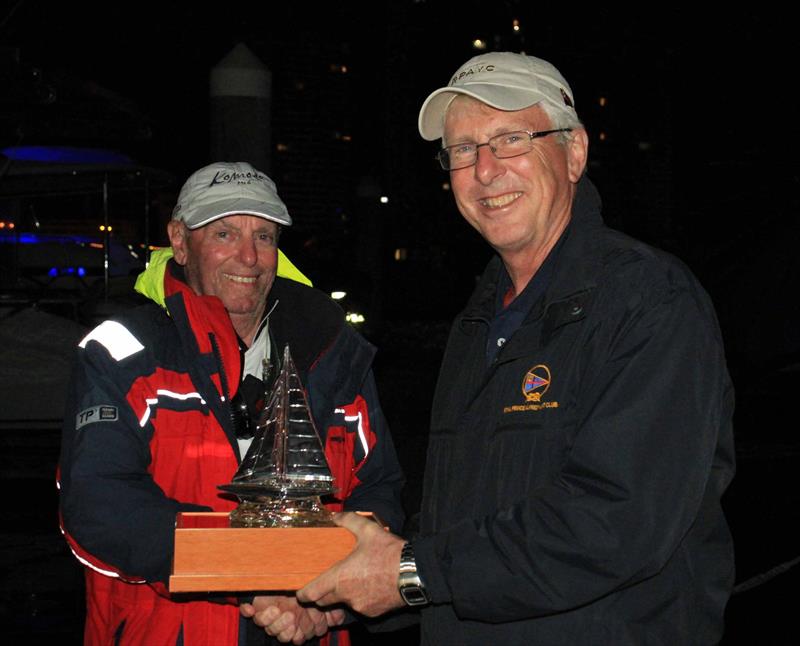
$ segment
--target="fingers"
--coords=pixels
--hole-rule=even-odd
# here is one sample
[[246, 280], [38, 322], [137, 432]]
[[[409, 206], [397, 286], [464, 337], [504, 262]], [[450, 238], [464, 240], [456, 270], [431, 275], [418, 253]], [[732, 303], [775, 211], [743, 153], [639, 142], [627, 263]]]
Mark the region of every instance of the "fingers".
[[324, 612], [316, 608], [304, 608], [303, 619], [300, 625], [304, 633], [310, 637], [315, 636], [323, 636], [328, 630], [329, 626], [326, 615]]
[[340, 625], [344, 620], [344, 612], [340, 610], [327, 612], [317, 608], [300, 606], [295, 597], [281, 596], [259, 596], [254, 599], [253, 604], [244, 603], [240, 605], [240, 613], [246, 617], [252, 617], [255, 624], [264, 629], [266, 633], [283, 643], [301, 644], [314, 637], [319, 637], [325, 634], [331, 626]]
[[304, 603], [312, 603], [319, 606], [325, 607], [340, 602], [335, 594], [339, 565], [334, 565], [333, 567], [320, 575], [295, 593], [299, 602]]
[[284, 643], [292, 642], [297, 643], [303, 643], [307, 639], [314, 634], [306, 635], [302, 629], [298, 626], [297, 618], [293, 612], [281, 612], [277, 607], [273, 606], [255, 615], [253, 618], [254, 623], [263, 628], [267, 634], [274, 637]]
[[326, 622], [329, 627], [339, 626], [343, 623], [346, 617], [345, 611], [342, 609], [337, 609], [333, 610], [325, 611]]

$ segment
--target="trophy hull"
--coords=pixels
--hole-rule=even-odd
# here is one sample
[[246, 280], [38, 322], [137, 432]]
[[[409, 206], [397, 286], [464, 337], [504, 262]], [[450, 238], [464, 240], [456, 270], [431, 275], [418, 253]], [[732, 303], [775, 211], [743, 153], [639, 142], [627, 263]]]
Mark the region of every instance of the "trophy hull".
[[223, 490], [235, 494], [241, 502], [230, 516], [231, 527], [329, 527], [334, 526], [331, 513], [321, 504], [320, 495], [332, 493], [331, 483], [326, 480], [285, 480], [280, 482], [270, 481], [256, 481], [234, 482], [218, 487]]
[[254, 500], [291, 499], [300, 500], [305, 498], [333, 493], [334, 489], [329, 479], [321, 480], [286, 480], [280, 481], [273, 479], [266, 481], [253, 480], [247, 481], [236, 481], [223, 485], [218, 485], [218, 489], [234, 494], [242, 500]]
[[230, 527], [265, 527], [269, 528], [290, 527], [331, 527], [335, 526], [330, 512], [322, 506], [319, 496], [300, 499], [271, 499], [243, 500], [230, 514]]

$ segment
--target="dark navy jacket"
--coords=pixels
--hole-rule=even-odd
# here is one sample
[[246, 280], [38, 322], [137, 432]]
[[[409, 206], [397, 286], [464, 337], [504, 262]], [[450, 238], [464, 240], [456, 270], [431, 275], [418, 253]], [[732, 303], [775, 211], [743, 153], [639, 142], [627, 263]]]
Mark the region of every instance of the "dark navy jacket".
[[500, 259], [493, 258], [469, 303], [452, 327], [435, 395], [421, 514], [421, 537], [414, 541], [417, 563], [434, 603], [422, 611], [423, 644], [635, 645], [716, 644], [722, 636], [724, 610], [734, 579], [732, 540], [719, 501], [734, 474], [733, 395], [716, 318], [708, 296], [685, 266], [673, 257], [603, 226], [595, 189], [583, 179], [548, 289], [488, 367], [486, 363], [486, 334], [494, 309]]

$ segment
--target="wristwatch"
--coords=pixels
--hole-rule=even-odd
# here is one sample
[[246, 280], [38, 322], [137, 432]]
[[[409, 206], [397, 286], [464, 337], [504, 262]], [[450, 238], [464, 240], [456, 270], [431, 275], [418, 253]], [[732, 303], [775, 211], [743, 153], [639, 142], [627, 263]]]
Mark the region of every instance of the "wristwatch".
[[424, 585], [417, 572], [416, 563], [412, 543], [406, 542], [403, 547], [401, 553], [399, 574], [398, 581], [398, 588], [401, 596], [406, 604], [413, 607], [424, 606], [431, 602]]

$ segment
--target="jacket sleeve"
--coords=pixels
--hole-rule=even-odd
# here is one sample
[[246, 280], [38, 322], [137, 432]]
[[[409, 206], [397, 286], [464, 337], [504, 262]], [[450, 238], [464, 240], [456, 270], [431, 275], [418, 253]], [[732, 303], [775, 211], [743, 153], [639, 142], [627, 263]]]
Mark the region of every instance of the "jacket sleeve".
[[360, 393], [350, 406], [345, 407], [345, 419], [348, 425], [355, 425], [356, 440], [353, 444], [353, 461], [356, 484], [344, 503], [344, 509], [351, 511], [372, 511], [395, 533], [399, 533], [403, 525], [404, 517], [400, 496], [405, 480], [398, 460], [390, 431], [379, 402], [374, 377], [370, 368], [367, 374]]
[[493, 621], [511, 621], [576, 608], [659, 573], [696, 522], [702, 504], [718, 505], [718, 496], [732, 473], [732, 455], [717, 455], [718, 435], [732, 409], [732, 393], [715, 316], [703, 291], [691, 280], [625, 293], [627, 300], [613, 294], [614, 288], [603, 290], [610, 313], [593, 323], [581, 349], [585, 369], [577, 390], [576, 427], [557, 476], [519, 501], [484, 518], [466, 519], [449, 529], [414, 540], [418, 568], [435, 602], [451, 603], [460, 618]]
[[86, 565], [104, 574], [133, 581], [166, 582], [169, 576], [174, 543], [174, 525], [176, 512], [204, 510], [209, 508], [178, 502], [167, 497], [149, 475], [151, 425], [142, 426], [126, 400], [127, 380], [140, 357], [139, 353], [116, 360], [99, 342], [89, 341], [84, 348], [78, 349], [65, 411], [60, 462], [60, 508], [62, 528], [73, 552]]

